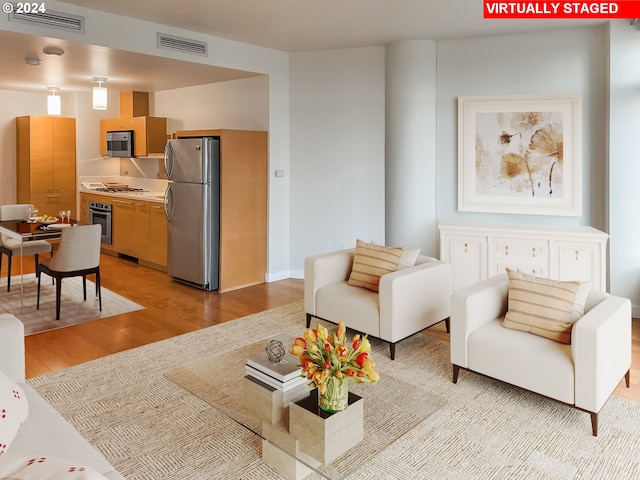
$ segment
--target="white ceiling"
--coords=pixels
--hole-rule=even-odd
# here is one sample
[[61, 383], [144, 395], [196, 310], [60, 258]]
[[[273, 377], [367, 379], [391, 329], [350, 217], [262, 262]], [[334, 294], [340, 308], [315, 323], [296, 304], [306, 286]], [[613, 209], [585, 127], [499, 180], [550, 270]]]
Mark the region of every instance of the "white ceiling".
[[[46, 92], [46, 86], [61, 87], [61, 95], [65, 92], [90, 92], [93, 85], [92, 76], [98, 72], [108, 78], [107, 87], [111, 90], [152, 92], [242, 78], [255, 75], [254, 73], [215, 67], [202, 64], [140, 54], [61, 40], [16, 33], [0, 30], [0, 45], [4, 46], [0, 54], [0, 89], [16, 91]], [[48, 46], [61, 47], [65, 53], [60, 56], [43, 54], [43, 49]], [[25, 63], [25, 58], [38, 58], [42, 61], [39, 66], [32, 66]]]
[[439, 40], [483, 35], [502, 34], [586, 25], [594, 21], [560, 20], [483, 20], [483, 0], [181, 0], [177, 2], [150, 0], [60, 0], [65, 3], [113, 13], [256, 45], [287, 51], [316, 50], [381, 45], [400, 40], [413, 39]]
[[[182, 0], [175, 2], [152, 0], [60, 0], [65, 3], [122, 15], [242, 42], [291, 52], [382, 45], [398, 40], [417, 39], [441, 40], [475, 36], [505, 34], [594, 25], [599, 21], [573, 20], [483, 20], [482, 15], [482, 0]], [[0, 30], [0, 44], [4, 47], [0, 53], [0, 89], [12, 90], [45, 91], [45, 86], [62, 86], [63, 91], [90, 91], [90, 76], [102, 71], [109, 79], [108, 85], [118, 90], [157, 91], [247, 77], [255, 74], [221, 68], [52, 39], [37, 37]], [[43, 54], [44, 46], [59, 46], [67, 52], [60, 57]], [[41, 60], [40, 66], [26, 66], [25, 57], [36, 56]]]

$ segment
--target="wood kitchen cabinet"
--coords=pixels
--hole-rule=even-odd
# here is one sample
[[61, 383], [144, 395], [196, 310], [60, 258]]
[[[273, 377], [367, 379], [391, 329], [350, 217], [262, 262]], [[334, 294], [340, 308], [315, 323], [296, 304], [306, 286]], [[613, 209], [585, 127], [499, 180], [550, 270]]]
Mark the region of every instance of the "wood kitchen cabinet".
[[22, 203], [33, 203], [41, 214], [57, 216], [60, 210], [71, 210], [72, 217], [76, 217], [76, 125], [75, 118], [44, 116], [24, 116], [16, 118], [17, 202]]
[[111, 131], [130, 130], [134, 131], [134, 156], [153, 156], [163, 154], [167, 138], [166, 128], [168, 119], [161, 117], [149, 117], [149, 100], [147, 92], [120, 92], [120, 118], [101, 120], [100, 128], [101, 144], [101, 155], [107, 155], [106, 142], [106, 132]]
[[101, 155], [107, 155], [106, 142], [106, 135], [108, 131], [131, 130], [134, 132], [134, 152], [135, 156], [144, 156], [159, 155], [163, 154], [166, 143], [166, 118], [160, 117], [133, 117], [113, 119], [103, 119], [100, 124], [101, 150]]
[[107, 201], [113, 205], [112, 227], [113, 243], [114, 251], [136, 258], [143, 263], [147, 262], [156, 266], [167, 267], [167, 222], [164, 211], [163, 204], [132, 198], [112, 198]]
[[143, 258], [148, 255], [150, 229], [149, 212], [149, 202], [140, 200], [121, 198], [113, 198], [111, 201], [113, 207], [112, 226], [113, 244], [116, 252], [138, 258]]
[[149, 244], [148, 255], [145, 259], [152, 263], [163, 266], [167, 266], [167, 219], [165, 215], [163, 204], [151, 202], [149, 213]]
[[593, 289], [605, 291], [606, 287], [606, 247], [608, 236], [605, 232], [586, 226], [530, 225], [498, 224], [444, 221], [439, 223], [440, 239], [440, 259], [449, 262], [452, 267], [452, 284], [454, 290], [477, 283], [481, 280], [503, 273], [507, 267], [520, 270], [528, 274], [560, 280], [591, 281]]

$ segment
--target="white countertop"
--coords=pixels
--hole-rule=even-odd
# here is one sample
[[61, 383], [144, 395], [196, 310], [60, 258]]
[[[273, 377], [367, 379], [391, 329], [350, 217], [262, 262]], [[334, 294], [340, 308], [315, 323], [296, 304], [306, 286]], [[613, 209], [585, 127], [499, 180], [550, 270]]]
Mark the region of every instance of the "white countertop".
[[113, 198], [138, 198], [138, 199], [152, 202], [163, 203], [164, 201], [164, 192], [152, 192], [154, 191], [144, 192], [137, 191], [131, 192], [109, 192], [81, 189], [79, 193], [84, 193], [98, 195]]

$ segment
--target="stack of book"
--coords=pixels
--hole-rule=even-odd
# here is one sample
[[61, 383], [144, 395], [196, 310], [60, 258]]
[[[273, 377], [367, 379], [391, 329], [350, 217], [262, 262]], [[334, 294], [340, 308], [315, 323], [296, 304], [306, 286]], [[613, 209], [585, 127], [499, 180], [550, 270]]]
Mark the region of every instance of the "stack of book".
[[289, 354], [285, 354], [279, 362], [275, 363], [269, 361], [266, 350], [259, 353], [248, 358], [245, 365], [245, 371], [246, 375], [280, 391], [285, 392], [301, 385], [304, 385], [310, 382], [306, 378], [301, 376], [301, 369], [298, 359]]

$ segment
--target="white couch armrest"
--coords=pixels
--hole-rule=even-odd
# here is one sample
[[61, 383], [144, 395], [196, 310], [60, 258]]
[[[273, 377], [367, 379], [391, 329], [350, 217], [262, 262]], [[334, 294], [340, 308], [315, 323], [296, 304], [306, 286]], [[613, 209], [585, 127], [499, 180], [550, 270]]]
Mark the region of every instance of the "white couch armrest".
[[352, 268], [355, 249], [353, 248], [312, 256], [305, 258], [304, 271], [304, 300], [305, 312], [311, 314], [315, 315], [316, 309], [316, 292], [324, 286], [345, 281], [349, 278]]
[[467, 339], [474, 330], [504, 315], [507, 309], [508, 291], [509, 284], [506, 274], [501, 274], [454, 292], [451, 296], [450, 343], [451, 362], [455, 365], [467, 368]]
[[380, 338], [393, 343], [431, 326], [449, 317], [451, 285], [451, 267], [449, 263], [436, 260], [423, 258], [426, 263], [419, 263], [412, 267], [383, 275], [380, 279], [379, 290], [380, 318]]
[[21, 383], [25, 383], [25, 351], [24, 326], [22, 322], [13, 315], [9, 314], [0, 314], [0, 363], [3, 372], [16, 382]]
[[631, 366], [632, 335], [631, 318], [631, 303], [629, 299], [613, 296], [609, 296], [590, 310], [573, 325], [572, 332], [572, 353], [575, 366], [575, 406], [597, 414]]

